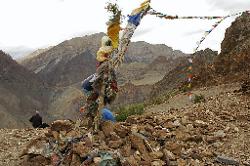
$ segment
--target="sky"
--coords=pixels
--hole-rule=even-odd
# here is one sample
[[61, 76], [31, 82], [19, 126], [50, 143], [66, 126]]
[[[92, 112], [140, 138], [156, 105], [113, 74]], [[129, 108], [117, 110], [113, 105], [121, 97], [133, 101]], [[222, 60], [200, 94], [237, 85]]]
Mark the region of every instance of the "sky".
[[[28, 53], [36, 49], [56, 45], [65, 40], [99, 32], [106, 32], [106, 23], [110, 15], [104, 9], [105, 5], [108, 0], [22, 0], [0, 0], [0, 22], [0, 48], [10, 54], [15, 58]], [[192, 53], [197, 41], [202, 37], [205, 31], [210, 29], [217, 20], [166, 20], [150, 16], [146, 16], [134, 35], [131, 41], [145, 41], [154, 44], [165, 44], [176, 50], [180, 50], [186, 53]], [[236, 12], [250, 10], [250, 0], [160, 0], [152, 0], [151, 5], [154, 9], [163, 13], [182, 16], [193, 15], [201, 16], [210, 15], [222, 15], [222, 16]], [[207, 38], [201, 46], [200, 49], [210, 48], [216, 51], [220, 51], [220, 45], [224, 37], [226, 28], [230, 26], [235, 17], [227, 19], [214, 30]], [[138, 7], [143, 0], [117, 0], [117, 1], [125, 16], [129, 14], [134, 8]]]

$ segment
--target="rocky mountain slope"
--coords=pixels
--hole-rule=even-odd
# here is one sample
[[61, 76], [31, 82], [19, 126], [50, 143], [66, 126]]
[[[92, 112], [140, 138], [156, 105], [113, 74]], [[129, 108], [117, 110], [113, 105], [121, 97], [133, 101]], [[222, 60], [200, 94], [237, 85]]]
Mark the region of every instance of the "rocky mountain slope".
[[26, 126], [28, 122], [28, 118], [34, 113], [35, 109], [40, 110], [46, 117], [46, 113], [45, 111], [47, 108], [48, 99], [47, 99], [49, 91], [44, 86], [44, 82], [38, 78], [35, 74], [29, 71], [20, 65], [16, 62], [8, 55], [1, 51], [0, 52], [0, 111], [1, 115], [0, 118], [1, 124], [0, 122], [0, 127], [22, 127]]
[[153, 62], [157, 57], [162, 56], [168, 58], [166, 59], [172, 58], [174, 59], [178, 57], [186, 56], [186, 54], [182, 53], [183, 52], [177, 50], [173, 50], [172, 48], [167, 46], [163, 44], [157, 44], [155, 45], [147, 43], [143, 41], [138, 41], [140, 42], [132, 42], [128, 49], [127, 56], [128, 61], [137, 62], [141, 62], [146, 63], [148, 64]]
[[[20, 62], [24, 66], [30, 70], [35, 72], [43, 79], [47, 81], [50, 85], [65, 86], [82, 81], [82, 79], [96, 71], [95, 70], [95, 54], [100, 46], [100, 41], [102, 36], [104, 36], [104, 33], [99, 33], [97, 34], [75, 38], [64, 42], [54, 47], [49, 50], [44, 52], [39, 55]], [[186, 56], [185, 54], [179, 51], [175, 51], [171, 48], [164, 45], [154, 45], [144, 42], [136, 42], [132, 43], [128, 50], [125, 60], [125, 64], [136, 63], [136, 65], [129, 66], [130, 69], [134, 67], [136, 72], [134, 77], [137, 77], [139, 75], [146, 65], [152, 63], [156, 58], [160, 56], [174, 59], [177, 57]], [[135, 78], [127, 76], [127, 69], [126, 65], [123, 65], [122, 69], [118, 71], [120, 78], [123, 78], [123, 80], [129, 80]], [[138, 66], [142, 69], [138, 71]]]
[[114, 107], [122, 106], [132, 104], [138, 103], [142, 103], [149, 97], [151, 90], [151, 86], [149, 85], [139, 85], [137, 86], [130, 82], [127, 83], [119, 88], [119, 91], [117, 97], [112, 105]]
[[222, 46], [221, 54], [218, 57], [215, 62], [215, 67], [216, 73], [222, 76], [228, 76], [226, 77], [232, 81], [232, 80], [236, 80], [242, 79], [249, 78], [250, 70], [250, 13], [245, 12], [242, 16], [238, 17], [232, 24], [232, 26], [227, 29], [224, 40], [223, 41], [221, 46]]
[[[93, 132], [84, 128], [84, 121], [75, 123], [68, 121], [57, 121], [52, 124], [51, 128], [43, 130], [35, 130], [31, 129], [19, 130], [10, 130], [4, 129], [0, 130], [0, 140], [4, 142], [1, 146], [0, 157], [0, 165], [52, 165], [58, 162], [68, 165], [96, 165], [102, 162], [116, 163], [116, 165], [150, 165], [161, 166], [168, 165], [172, 166], [199, 165], [212, 165], [216, 166], [229, 165], [243, 165], [248, 166], [250, 163], [250, 152], [248, 148], [250, 132], [249, 127], [249, 96], [237, 91], [242, 88], [236, 84], [230, 84], [219, 87], [215, 87], [204, 89], [197, 89], [203, 92], [206, 98], [206, 102], [189, 105], [181, 108], [173, 108], [167, 111], [152, 106], [153, 111], [141, 116], [131, 116], [125, 122], [119, 123], [104, 122], [99, 132]], [[173, 100], [179, 101], [179, 96]], [[216, 88], [219, 89], [215, 94]]]
[[[78, 115], [79, 105], [83, 105], [75, 102], [81, 100], [82, 96], [80, 89], [80, 84], [83, 79], [96, 71], [96, 65], [95, 54], [100, 46], [100, 41], [104, 33], [97, 34], [75, 38], [64, 42], [40, 54], [20, 61], [21, 64], [38, 75], [42, 79], [46, 81], [53, 90], [53, 94], [50, 98], [50, 102], [48, 108], [48, 112], [54, 112], [50, 115], [55, 119], [59, 117], [67, 117], [74, 120]], [[161, 79], [165, 73], [176, 64], [174, 61], [178, 61], [178, 57], [187, 56], [179, 51], [175, 51], [171, 48], [164, 45], [154, 45], [144, 42], [136, 42], [131, 44], [125, 59], [125, 63], [121, 66], [117, 72], [117, 76], [120, 87], [120, 91], [117, 99], [114, 105], [124, 105], [143, 101], [149, 93], [150, 88], [147, 86], [148, 91], [144, 93], [144, 85], [148, 84], [152, 84]], [[164, 62], [168, 62], [169, 59], [173, 65], [164, 65]], [[131, 86], [123, 85], [131, 81]], [[128, 92], [139, 92], [131, 94]], [[124, 95], [122, 92], [126, 93], [128, 95]]]
[[43, 117], [43, 120], [48, 123], [56, 119], [77, 119], [79, 116], [79, 97], [82, 97], [82, 92], [78, 89], [73, 87], [61, 88], [53, 87], [49, 86], [34, 73], [21, 66], [8, 55], [1, 51], [0, 52], [0, 122], [0, 128], [23, 128], [31, 125], [28, 119], [38, 110]]
[[[153, 97], [167, 93], [168, 93], [174, 89], [182, 89], [187, 84], [188, 78], [187, 78], [189, 73], [188, 68], [191, 65], [188, 61], [188, 57], [180, 57], [178, 63], [179, 65], [171, 70], [165, 75], [163, 79], [153, 85], [153, 89], [151, 94], [152, 96]], [[207, 49], [203, 51], [198, 51], [198, 52], [191, 56], [193, 60], [192, 70], [192, 74], [197, 75], [199, 75], [207, 70], [212, 64], [214, 60], [217, 56], [217, 52], [215, 52], [209, 49]], [[209, 79], [209, 78], [205, 76], [204, 79]]]
[[52, 48], [54, 47], [53, 46], [46, 48], [38, 49], [31, 53], [30, 54], [24, 55], [21, 57], [15, 60], [19, 62], [17, 63], [23, 64], [28, 63], [24, 61], [27, 61], [32, 58], [36, 57], [37, 55], [42, 54], [42, 53], [47, 51]]
[[[54, 47], [49, 50], [42, 53], [37, 56], [21, 62], [21, 64], [30, 70], [36, 73], [44, 80], [51, 85], [66, 86], [75, 83], [79, 82], [85, 77], [91, 74], [95, 71], [95, 58], [94, 56], [99, 47], [101, 37], [103, 36], [103, 33], [93, 35], [80, 38], [80, 37], [65, 41]], [[78, 75], [76, 78], [76, 73]]]
[[[0, 93], [1, 118], [2, 122], [0, 127], [22, 127], [30, 125], [28, 121], [29, 117], [33, 114], [36, 109], [40, 110], [46, 122], [57, 119], [77, 119], [79, 116], [79, 108], [84, 104], [80, 101], [84, 101], [82, 92], [80, 90], [80, 82], [95, 71], [95, 53], [99, 47], [101, 37], [105, 34], [101, 33], [98, 34], [76, 38], [64, 42], [54, 47], [42, 50], [38, 50], [18, 62], [31, 71], [29, 71], [18, 64], [7, 55], [1, 52], [1, 81], [0, 85], [1, 95]], [[118, 76], [123, 84], [132, 79], [137, 79], [137, 77], [147, 70], [151, 63], [156, 63], [153, 59], [159, 56], [167, 59], [171, 56], [172, 59], [179, 56], [185, 56], [182, 52], [175, 51], [164, 45], [151, 45], [145, 42], [137, 42], [132, 45], [128, 53], [124, 67], [118, 72]], [[144, 101], [150, 90], [149, 86], [136, 86], [132, 85], [122, 87], [114, 104], [115, 106], [140, 102]], [[162, 75], [162, 68], [155, 68], [148, 82], [144, 81], [140, 84], [146, 84], [161, 79]], [[155, 74], [161, 75], [156, 80]], [[147, 87], [148, 91], [142, 90]], [[139, 66], [142, 70], [137, 70]], [[135, 75], [131, 77], [130, 73]], [[140, 79], [145, 79], [142, 76]], [[140, 48], [136, 51], [137, 47]], [[134, 72], [131, 72], [131, 68]]]
[[[249, 79], [250, 59], [250, 28], [249, 30], [250, 13], [243, 13], [242, 16], [238, 17], [227, 30], [223, 41], [221, 45], [222, 51], [218, 56], [216, 52], [209, 50], [200, 51], [191, 56], [194, 60], [192, 68], [193, 68], [192, 73], [194, 76], [192, 86], [195, 87], [210, 86], [216, 84], [228, 83], [233, 82], [240, 82], [245, 81]], [[167, 74], [165, 76], [162, 80], [156, 83], [153, 88], [152, 95], [153, 96], [167, 92], [174, 88], [178, 88], [183, 87], [183, 84], [187, 84], [188, 66], [189, 68], [188, 59], [186, 58], [181, 58], [183, 59], [182, 63]]]
[[[73, 119], [78, 116], [79, 103], [78, 102], [82, 95], [79, 89], [80, 85], [79, 82], [88, 75], [94, 72], [95, 68], [95, 53], [99, 47], [99, 43], [103, 33], [73, 39], [62, 43], [32, 58], [23, 64], [31, 70], [36, 72], [41, 77], [37, 78], [33, 73], [26, 70], [13, 61], [7, 56], [2, 56], [4, 60], [0, 63], [12, 63], [14, 67], [5, 72], [6, 67], [0, 71], [6, 75], [1, 77], [1, 94], [3, 94], [2, 101], [3, 105], [11, 105], [11, 107], [1, 106], [4, 113], [10, 119], [14, 119], [13, 115], [7, 112], [10, 110], [22, 110], [28, 108], [28, 112], [25, 118], [29, 117], [35, 106], [42, 110], [46, 107], [51, 119], [56, 119], [64, 117], [68, 117]], [[141, 102], [150, 96], [152, 97], [170, 92], [174, 89], [182, 88], [187, 80], [187, 70], [188, 64], [187, 57], [178, 51], [174, 51], [163, 45], [150, 45], [144, 42], [138, 42], [132, 44], [126, 60], [127, 63], [122, 67], [118, 73], [118, 79], [122, 78], [121, 82], [125, 83], [131, 81], [130, 83], [121, 88], [120, 94], [115, 104], [119, 105], [123, 100], [125, 104], [137, 102]], [[225, 38], [222, 44], [222, 51], [220, 55], [208, 49], [203, 51], [199, 51], [194, 55], [190, 55], [194, 58], [193, 71], [195, 76], [193, 84], [196, 87], [209, 86], [216, 82], [223, 83], [219, 78], [229, 78], [232, 74], [235, 80], [243, 75], [245, 79], [249, 68], [245, 67], [249, 65], [249, 29], [248, 24], [249, 14], [245, 13], [235, 21], [227, 31]], [[153, 86], [152, 91], [150, 86], [135, 86], [133, 85], [151, 84], [156, 80], [162, 77], [166, 73], [164, 78]], [[50, 83], [50, 90], [45, 90], [41, 78]], [[26, 98], [20, 96], [28, 92], [30, 96]], [[30, 102], [25, 102], [24, 106], [17, 105], [25, 101], [33, 100]], [[6, 104], [7, 100], [11, 102], [13, 98], [14, 103]], [[132, 50], [138, 47], [140, 51]], [[8, 122], [4, 122], [5, 126], [10, 124]], [[232, 45], [231, 41], [238, 41]], [[132, 55], [130, 52], [136, 52]]]
[[[202, 84], [211, 85], [224, 83], [237, 82], [243, 82], [249, 80], [250, 72], [250, 34], [249, 36], [250, 30], [249, 25], [250, 17], [250, 13], [245, 12], [233, 22], [231, 27], [228, 28], [226, 32], [225, 37], [221, 45], [222, 50], [220, 54], [214, 59], [214, 62], [211, 67], [204, 71], [203, 73], [197, 74], [197, 78], [195, 80], [194, 84], [200, 85]], [[205, 80], [204, 78], [209, 78]]]
[[[114, 123], [108, 121], [101, 123], [100, 130], [94, 131], [85, 127], [87, 118], [74, 122], [67, 120], [58, 120], [52, 123], [50, 128], [42, 130], [25, 129], [21, 130], [0, 129], [0, 165], [23, 165], [27, 166], [44, 165], [88, 165], [109, 164], [126, 166], [131, 165], [136, 166], [143, 165], [162, 166], [166, 165], [175, 166], [184, 166], [188, 165], [195, 166], [212, 165], [216, 166], [229, 165], [250, 165], [250, 153], [249, 146], [250, 128], [249, 121], [250, 114], [249, 51], [249, 14], [245, 13], [235, 21], [227, 31], [225, 38], [222, 44], [222, 51], [219, 55], [208, 49], [198, 52], [192, 56], [194, 60], [193, 68], [194, 79], [192, 93], [201, 95], [203, 99], [199, 98], [191, 103], [185, 93], [179, 93], [169, 97], [162, 104], [147, 106], [145, 115], [128, 117], [126, 121]], [[173, 68], [163, 79], [154, 85], [152, 95], [155, 96], [166, 93], [185, 84], [187, 80], [187, 69], [189, 65], [186, 57], [179, 57], [178, 66]], [[1, 62], [1, 85], [3, 80], [11, 80], [17, 77], [12, 76], [13, 68], [18, 68], [21, 74], [27, 71], [18, 67], [8, 56], [4, 55]], [[139, 93], [134, 85], [130, 83], [125, 85], [123, 93], [129, 102], [131, 98], [126, 94], [131, 94], [144, 101], [137, 93]], [[59, 104], [64, 102], [63, 96], [69, 96], [73, 90], [57, 89], [61, 97], [54, 95], [55, 106], [65, 107]], [[147, 63], [161, 70], [164, 66], [154, 66], [165, 59], [160, 56], [154, 61]], [[3, 64], [12, 64], [10, 68]], [[20, 78], [22, 83], [28, 81]], [[68, 102], [73, 101], [70, 96]], [[145, 86], [144, 90], [149, 88]]]

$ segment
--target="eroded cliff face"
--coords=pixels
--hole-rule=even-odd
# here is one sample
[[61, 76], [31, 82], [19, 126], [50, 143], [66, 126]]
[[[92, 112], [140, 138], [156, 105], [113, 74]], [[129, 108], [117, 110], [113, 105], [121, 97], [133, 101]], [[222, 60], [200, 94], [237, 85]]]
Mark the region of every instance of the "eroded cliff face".
[[237, 79], [241, 79], [237, 76], [240, 72], [242, 74], [241, 77], [242, 78], [247, 76], [245, 75], [249, 75], [250, 67], [250, 13], [245, 12], [233, 22], [231, 26], [228, 28], [226, 32], [225, 37], [221, 45], [222, 50], [215, 62], [215, 66], [216, 72], [222, 75], [233, 75], [237, 77]]
[[[192, 67], [192, 73], [194, 77], [193, 79], [192, 86], [197, 87], [217, 85], [219, 84], [235, 82], [241, 82], [249, 79], [250, 67], [250, 13], [244, 13], [238, 17], [226, 31], [225, 38], [222, 43], [221, 46], [222, 49], [219, 55], [211, 50], [207, 49], [203, 51], [200, 51], [191, 56], [194, 60]], [[164, 93], [174, 88], [177, 88], [186, 84], [187, 82], [187, 76], [188, 74], [187, 69], [189, 65], [187, 58], [182, 58], [180, 65], [179, 65], [168, 73], [166, 75], [163, 79], [155, 84], [153, 88], [152, 95], [154, 96], [158, 94]]]
[[[166, 94], [175, 89], [179, 89], [179, 88], [183, 87], [183, 85], [187, 84], [188, 78], [187, 80], [188, 75], [190, 72], [188, 71], [188, 67], [190, 67], [190, 63], [188, 61], [188, 57], [182, 57], [177, 61], [178, 65], [167, 73], [162, 80], [153, 85], [151, 96], [154, 97], [158, 95]], [[208, 74], [207, 76], [207, 71], [211, 68], [215, 58], [217, 57], [218, 53], [209, 49], [199, 51], [193, 55], [189, 56], [193, 58], [192, 70], [192, 74], [196, 77], [202, 75], [206, 75], [206, 77], [202, 77], [202, 80], [199, 79], [200, 82], [204, 82], [210, 79]]]

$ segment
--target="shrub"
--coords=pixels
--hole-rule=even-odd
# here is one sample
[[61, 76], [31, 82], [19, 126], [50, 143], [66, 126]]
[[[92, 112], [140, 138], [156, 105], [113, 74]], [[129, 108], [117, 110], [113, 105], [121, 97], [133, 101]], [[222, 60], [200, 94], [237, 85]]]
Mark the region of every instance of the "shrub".
[[165, 103], [171, 98], [178, 94], [179, 92], [179, 90], [175, 89], [172, 90], [164, 94], [154, 97], [153, 97], [148, 101], [145, 103], [147, 107], [148, 106], [155, 105], [159, 105]]
[[205, 102], [205, 98], [202, 94], [198, 95], [195, 94], [193, 102], [196, 104], [197, 103]]
[[179, 90], [184, 93], [190, 91], [190, 87], [189, 89], [186, 85], [182, 85], [184, 86], [179, 87]]
[[140, 115], [144, 113], [144, 105], [142, 104], [134, 104], [132, 105], [120, 107], [119, 106], [118, 110], [116, 110], [117, 115], [116, 116], [116, 120], [119, 121], [125, 121], [129, 116], [134, 115]]
[[152, 99], [150, 103], [152, 105], [159, 105], [163, 103], [164, 103], [165, 97], [163, 96], [159, 96], [157, 97]]

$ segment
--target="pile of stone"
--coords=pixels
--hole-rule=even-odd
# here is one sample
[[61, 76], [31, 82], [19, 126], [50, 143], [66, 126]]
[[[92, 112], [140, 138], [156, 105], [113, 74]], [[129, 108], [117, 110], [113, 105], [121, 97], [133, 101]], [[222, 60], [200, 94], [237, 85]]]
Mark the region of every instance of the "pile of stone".
[[205, 103], [200, 103], [181, 109], [172, 109], [167, 112], [159, 112], [149, 113], [139, 116], [131, 116], [124, 122], [118, 122], [114, 123], [109, 121], [103, 122], [100, 126], [100, 130], [94, 131], [85, 127], [84, 120], [75, 122], [67, 120], [60, 120], [53, 122], [45, 134], [31, 141], [22, 153], [22, 165], [28, 166], [45, 165], [54, 165], [83, 166], [87, 165], [110, 166], [161, 166], [165, 165], [174, 166], [184, 166], [188, 165], [192, 166], [213, 165], [241, 165], [250, 166], [250, 152], [248, 146], [250, 143], [250, 126], [249, 121], [250, 113], [249, 104], [247, 96], [230, 93], [224, 93], [219, 96], [208, 98]]
[[[166, 149], [162, 149], [160, 143], [165, 139], [163, 135], [157, 140], [154, 139], [155, 135], [153, 135], [154, 130], [159, 130], [159, 128], [154, 129], [154, 126], [149, 125], [144, 128], [141, 127], [129, 122], [134, 120], [131, 117], [128, 122], [122, 123], [115, 123], [107, 121], [102, 123], [101, 130], [97, 132], [91, 131], [87, 131], [86, 128], [78, 126], [77, 124], [67, 120], [59, 120], [52, 123], [51, 127], [45, 135], [45, 136], [32, 141], [23, 152], [21, 156], [25, 156], [23, 160], [23, 165], [91, 165], [101, 165], [105, 166], [112, 165], [165, 165], [168, 158], [175, 159], [174, 155]], [[165, 133], [168, 133], [167, 128], [166, 130], [161, 130]]]

